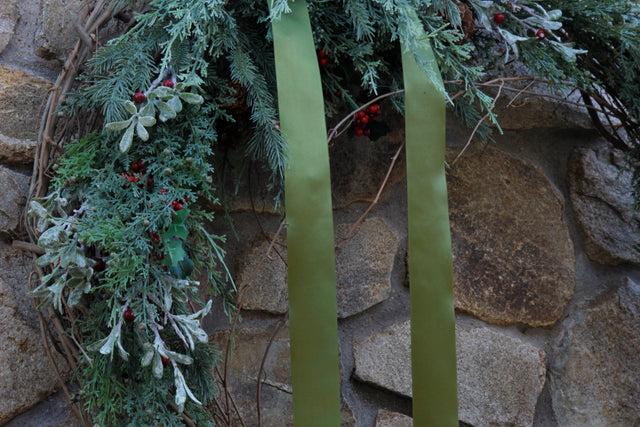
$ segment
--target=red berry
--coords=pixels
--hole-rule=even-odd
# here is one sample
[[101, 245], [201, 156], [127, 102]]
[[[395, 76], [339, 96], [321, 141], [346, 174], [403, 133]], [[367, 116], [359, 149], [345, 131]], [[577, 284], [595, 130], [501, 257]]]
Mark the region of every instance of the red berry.
[[365, 128], [363, 131], [363, 132], [365, 136], [369, 136], [370, 134], [370, 130], [369, 128]]
[[367, 115], [364, 116], [360, 119], [361, 123], [365, 125], [367, 124], [369, 120], [369, 116]]
[[93, 267], [93, 270], [96, 272], [101, 272], [105, 270], [106, 268], [106, 264], [102, 258], [98, 258], [95, 263]]
[[174, 207], [175, 212], [176, 211], [179, 211], [183, 209], [184, 209], [184, 207], [182, 203], [178, 202]]
[[124, 311], [123, 316], [123, 317], [125, 321], [130, 322], [134, 321], [136, 316], [134, 314], [132, 309], [128, 309]]
[[175, 87], [174, 86], [174, 84], [172, 80], [168, 79], [163, 82], [163, 86], [171, 88]]
[[318, 58], [326, 58], [329, 56], [322, 50], [318, 50], [317, 53]]
[[147, 180], [147, 186], [148, 188], [152, 187], [152, 186], [154, 182], [152, 178], [150, 176]]
[[161, 359], [163, 366], [167, 367], [166, 366], [170, 363], [170, 359], [166, 357], [162, 356], [161, 355]]
[[187, 203], [190, 201], [190, 198], [186, 196], [184, 198], [184, 202]]
[[536, 37], [540, 40], [543, 40], [546, 36], [546, 31], [543, 29], [538, 29], [536, 33]]
[[141, 92], [138, 92], [134, 94], [133, 98], [134, 102], [139, 104], [143, 103], [146, 99], [146, 95], [145, 94]]
[[499, 25], [503, 23], [505, 20], [505, 15], [502, 13], [496, 13], [493, 18], [495, 23]]
[[364, 134], [364, 130], [361, 128], [359, 127], [355, 129], [355, 135], [358, 136], [362, 136]]
[[163, 188], [164, 189], [160, 189], [159, 191], [159, 195], [160, 194], [162, 195], [167, 194], [167, 190]]
[[328, 64], [329, 60], [329, 58], [327, 57], [323, 57], [319, 59], [319, 64], [322, 66], [326, 66]]

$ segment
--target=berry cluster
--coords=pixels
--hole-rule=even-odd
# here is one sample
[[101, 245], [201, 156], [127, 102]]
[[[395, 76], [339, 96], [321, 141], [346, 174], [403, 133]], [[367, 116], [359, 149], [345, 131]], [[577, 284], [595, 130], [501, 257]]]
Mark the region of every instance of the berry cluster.
[[318, 50], [317, 52], [317, 56], [319, 65], [323, 67], [327, 65], [329, 62], [329, 58], [327, 54], [322, 50]]
[[[141, 104], [145, 102], [147, 98], [146, 94], [142, 92], [136, 92], [133, 96], [133, 101], [137, 104]], [[163, 81], [162, 85], [169, 88], [174, 88], [174, 83], [171, 79], [167, 79]]]
[[353, 128], [354, 132], [356, 136], [370, 136], [370, 130], [367, 125], [373, 119], [379, 118], [381, 114], [381, 110], [379, 104], [373, 104], [369, 106], [364, 110], [361, 110], [356, 113], [354, 119], [356, 123]]
[[[493, 17], [494, 22], [498, 25], [502, 25], [505, 21], [505, 17], [504, 13], [496, 13]], [[536, 31], [535, 36], [540, 40], [541, 40], [545, 39], [547, 34], [545, 30], [541, 28]]]
[[128, 185], [128, 183], [137, 183], [139, 188], [144, 188], [146, 182], [147, 189], [150, 190], [154, 182], [152, 177], [146, 175], [146, 165], [143, 160], [139, 160], [131, 165], [129, 171], [125, 173], [121, 173], [121, 175], [127, 182], [123, 186], [125, 189]]

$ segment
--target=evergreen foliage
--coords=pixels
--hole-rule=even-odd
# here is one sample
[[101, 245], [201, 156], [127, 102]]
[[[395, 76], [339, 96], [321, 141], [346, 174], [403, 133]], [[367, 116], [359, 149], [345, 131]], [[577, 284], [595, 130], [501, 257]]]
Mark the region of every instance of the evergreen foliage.
[[[149, 0], [141, 3], [122, 0], [112, 2], [116, 9], [142, 7], [131, 29], [101, 47], [87, 64], [72, 106], [77, 110], [98, 110], [104, 121], [104, 128], [66, 144], [48, 197], [31, 201], [31, 213], [38, 217], [39, 245], [47, 251], [37, 262], [49, 271], [35, 292], [61, 312], [67, 307], [87, 313], [78, 322], [86, 355], [76, 375], [82, 385], [79, 397], [99, 425], [181, 425], [184, 411], [200, 426], [211, 422], [203, 407], [216, 396], [211, 370], [218, 358], [199, 322], [211, 306], [198, 301], [196, 273], [206, 271], [211, 294], [222, 294], [229, 310], [233, 286], [223, 260], [223, 237], [210, 234], [204, 224], [212, 218], [202, 201], [217, 202], [211, 161], [219, 127], [249, 121], [253, 127], [246, 141], [231, 141], [251, 160], [260, 161], [272, 174], [271, 184], [279, 189], [287, 162], [285, 137], [279, 131], [270, 20], [288, 11], [288, 0], [273, 0], [271, 14], [265, 0]], [[498, 125], [491, 97], [479, 90], [479, 82], [516, 59], [524, 63], [532, 73], [557, 85], [577, 85], [590, 97], [599, 90], [612, 95], [628, 121], [624, 123], [633, 148], [638, 146], [638, 120], [640, 113], [638, 6], [626, 2], [589, 0], [578, 2], [411, 0], [308, 0], [316, 49], [329, 59], [321, 68], [328, 116], [357, 106], [372, 96], [401, 89], [400, 40], [424, 63], [418, 53], [421, 43], [431, 43], [445, 82], [443, 93], [465, 92], [449, 106], [471, 128], [485, 117], [476, 134], [489, 139], [492, 123]], [[131, 101], [134, 92], [144, 93], [145, 100], [138, 104]], [[204, 309], [191, 314], [190, 301], [196, 301]], [[494, 20], [497, 13], [506, 15], [503, 24]], [[401, 109], [401, 96], [393, 100]]]

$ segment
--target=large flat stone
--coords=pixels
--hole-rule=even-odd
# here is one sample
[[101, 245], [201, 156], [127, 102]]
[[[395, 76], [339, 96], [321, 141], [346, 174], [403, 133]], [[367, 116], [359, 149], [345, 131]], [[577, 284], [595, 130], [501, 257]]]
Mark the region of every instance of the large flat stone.
[[412, 418], [403, 414], [393, 412], [385, 410], [379, 410], [376, 419], [376, 423], [375, 427], [413, 427], [413, 422]]
[[48, 81], [24, 72], [12, 70], [6, 67], [0, 66], [0, 134], [10, 138], [23, 139], [34, 141], [37, 137], [41, 108], [46, 100], [47, 93], [51, 86]]
[[16, 24], [19, 18], [18, 1], [16, 0], [0, 0], [0, 54], [4, 50], [10, 41], [14, 34]]
[[592, 426], [640, 426], [640, 284], [625, 278], [577, 311], [577, 316], [566, 320], [561, 338], [551, 360], [550, 379], [553, 407], [559, 426], [575, 427]]
[[[275, 330], [274, 327], [253, 328], [240, 329], [235, 332], [233, 351], [228, 369], [229, 377], [229, 389], [235, 401], [244, 422], [246, 426], [258, 426], [257, 404], [257, 380], [263, 357]], [[289, 332], [287, 327], [282, 327], [273, 339], [264, 365], [263, 374], [264, 382], [261, 388], [261, 408], [262, 426], [267, 427], [276, 427], [293, 426], [293, 412], [291, 388], [291, 368], [289, 355], [290, 349]], [[357, 427], [354, 415], [348, 404], [343, 400], [341, 411], [341, 427]], [[215, 334], [211, 338], [222, 351], [227, 348], [228, 331], [223, 331]], [[239, 422], [236, 418], [231, 425], [240, 426]]]
[[78, 33], [75, 27], [75, 22], [79, 20], [79, 16], [81, 9], [85, 6], [86, 2], [79, 0], [42, 0], [40, 7], [39, 28], [35, 38], [35, 54], [47, 60], [56, 59], [65, 60], [77, 41], [78, 39]]
[[573, 293], [575, 264], [573, 247], [563, 215], [564, 201], [562, 196], [537, 166], [508, 155], [488, 145], [485, 149], [468, 151], [447, 173], [453, 253], [455, 308], [496, 324], [522, 323], [533, 326], [551, 326], [558, 320]]
[[[399, 248], [400, 238], [381, 218], [369, 217], [364, 220], [357, 231], [344, 244], [336, 253], [336, 261], [338, 317], [345, 318], [361, 312], [389, 298], [391, 290], [391, 275], [395, 256]], [[283, 314], [288, 310], [286, 254], [285, 240], [280, 238], [275, 246], [281, 256], [272, 251], [269, 258], [264, 258], [271, 241], [259, 234], [240, 255], [236, 256], [236, 282], [241, 292], [241, 305], [243, 309], [267, 311], [276, 314]], [[353, 224], [342, 224], [335, 227], [337, 243], [348, 232]]]
[[[4, 423], [35, 404], [53, 392], [57, 384], [57, 379], [46, 355], [43, 343], [39, 331], [26, 323], [20, 315], [14, 304], [21, 298], [13, 294], [15, 290], [0, 278], [0, 423]], [[61, 356], [53, 350], [55, 361], [66, 376], [68, 370]]]
[[0, 234], [5, 234], [10, 233], [16, 229], [21, 219], [22, 212], [27, 200], [29, 188], [27, 176], [13, 171], [0, 165], [0, 193], [4, 202], [0, 206]]
[[[545, 382], [545, 370], [546, 358], [543, 351], [520, 339], [484, 327], [468, 329], [456, 324], [457, 378], [458, 384], [459, 420], [475, 426], [508, 425], [513, 426], [532, 426], [536, 402]], [[360, 380], [408, 397], [412, 395], [410, 339], [410, 322], [406, 321], [392, 325], [363, 339], [355, 340], [353, 346], [355, 365], [354, 376]]]
[[586, 252], [591, 260], [607, 265], [616, 265], [622, 263], [640, 264], [640, 253], [632, 247], [640, 243], [640, 211], [634, 210], [634, 202], [632, 194], [632, 171], [625, 167], [625, 155], [618, 150], [608, 147], [601, 147], [596, 149], [580, 149], [575, 152], [570, 165], [570, 185], [572, 206], [585, 237]]

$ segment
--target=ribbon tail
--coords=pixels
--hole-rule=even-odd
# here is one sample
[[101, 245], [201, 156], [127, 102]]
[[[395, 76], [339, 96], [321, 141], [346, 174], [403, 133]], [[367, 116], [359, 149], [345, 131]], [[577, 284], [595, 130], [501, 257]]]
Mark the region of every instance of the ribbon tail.
[[340, 384], [338, 354], [336, 288], [329, 160], [321, 82], [307, 7], [304, 1], [290, 2], [291, 13], [282, 14], [280, 19], [272, 21], [280, 119], [280, 125], [288, 144], [288, 167], [285, 171], [285, 189], [287, 225], [288, 277], [291, 358], [294, 424], [303, 427], [340, 426]]
[[[402, 60], [405, 90], [406, 147], [408, 210], [408, 232], [411, 326], [413, 415], [414, 426], [458, 427], [454, 304], [452, 284], [452, 256], [445, 171], [445, 113], [446, 103], [443, 95], [419, 63], [411, 50], [403, 49]], [[422, 45], [418, 53], [432, 71], [431, 75], [441, 76], [430, 45], [428, 41]]]

